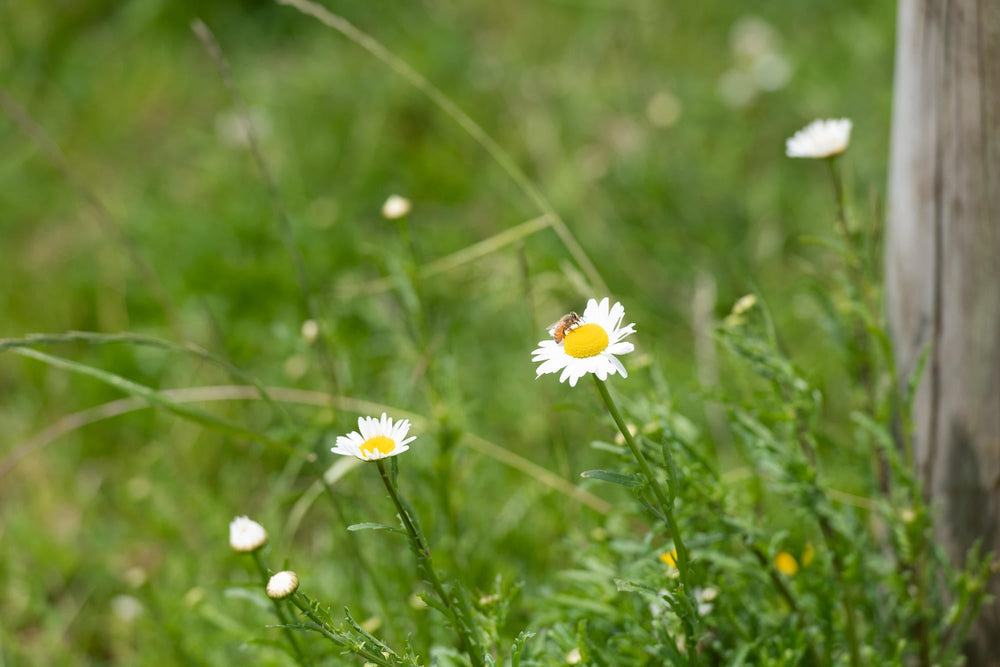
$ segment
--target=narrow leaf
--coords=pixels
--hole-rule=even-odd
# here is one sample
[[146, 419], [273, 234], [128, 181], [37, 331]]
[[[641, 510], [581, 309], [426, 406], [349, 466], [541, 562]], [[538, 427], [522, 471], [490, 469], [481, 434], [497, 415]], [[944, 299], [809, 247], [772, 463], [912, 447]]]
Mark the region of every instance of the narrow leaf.
[[627, 475], [604, 470], [590, 470], [581, 473], [581, 477], [589, 479], [595, 479], [627, 487], [640, 487], [644, 485], [644, 482], [634, 474]]
[[364, 530], [382, 530], [406, 534], [403, 530], [386, 525], [377, 523], [366, 522], [364, 523], [353, 524], [347, 527], [347, 530], [352, 532]]

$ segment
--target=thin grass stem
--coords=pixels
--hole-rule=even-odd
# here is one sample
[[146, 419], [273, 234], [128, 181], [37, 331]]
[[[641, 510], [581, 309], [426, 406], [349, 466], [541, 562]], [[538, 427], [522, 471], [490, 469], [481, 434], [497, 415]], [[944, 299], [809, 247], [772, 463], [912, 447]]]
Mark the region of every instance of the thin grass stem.
[[290, 6], [305, 14], [312, 16], [370, 53], [425, 95], [474, 139], [510, 177], [530, 200], [544, 213], [552, 217], [552, 227], [563, 244], [586, 275], [594, 289], [605, 294], [609, 291], [598, 270], [552, 205], [507, 152], [478, 124], [445, 94], [411, 66], [392, 52], [371, 35], [358, 28], [342, 17], [309, 0], [275, 0], [279, 4]]
[[218, 42], [206, 24], [198, 18], [191, 23], [191, 28], [201, 42], [214, 64], [235, 108], [248, 140], [248, 147], [260, 173], [275, 213], [282, 242], [294, 268], [302, 300], [302, 307], [306, 317], [316, 322], [319, 328], [314, 347], [318, 354], [322, 370], [334, 392], [338, 390], [340, 384], [327, 341], [325, 327], [320, 317], [304, 260], [296, 245], [294, 233], [289, 214], [260, 146], [259, 140], [245, 101], [236, 84], [227, 61]]

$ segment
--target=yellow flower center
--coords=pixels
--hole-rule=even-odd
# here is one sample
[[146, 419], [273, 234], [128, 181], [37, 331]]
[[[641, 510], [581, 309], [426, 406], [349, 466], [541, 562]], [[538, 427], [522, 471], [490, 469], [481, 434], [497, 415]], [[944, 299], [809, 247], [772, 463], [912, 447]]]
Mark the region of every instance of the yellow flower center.
[[599, 324], [589, 323], [580, 326], [567, 333], [564, 339], [564, 351], [570, 356], [577, 358], [591, 357], [599, 354], [607, 348], [609, 343], [609, 337], [606, 331]]
[[369, 455], [376, 451], [384, 455], [388, 455], [395, 449], [396, 445], [395, 441], [389, 437], [380, 435], [368, 439], [361, 445], [360, 450], [363, 454]]

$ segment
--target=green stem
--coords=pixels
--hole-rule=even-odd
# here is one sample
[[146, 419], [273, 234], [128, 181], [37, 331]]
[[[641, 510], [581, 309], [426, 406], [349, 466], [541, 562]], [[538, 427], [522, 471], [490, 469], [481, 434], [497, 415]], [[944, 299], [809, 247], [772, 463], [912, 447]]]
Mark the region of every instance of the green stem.
[[[680, 530], [673, 512], [673, 504], [659, 483], [641, 450], [636, 443], [607, 388], [606, 383], [595, 376], [594, 380], [598, 390], [608, 410], [629, 447], [643, 474], [646, 478], [660, 506], [661, 513], [673, 541], [677, 556], [676, 562], [685, 599], [689, 599], [691, 592], [689, 584], [689, 575], [690, 563], [688, 551], [681, 537]], [[687, 643], [692, 649], [687, 653], [692, 664], [697, 664], [697, 653], [694, 641], [694, 630], [689, 619], [684, 621], [684, 625]], [[689, 602], [689, 607], [694, 608]]]
[[832, 181], [835, 201], [837, 208], [837, 218], [838, 228], [849, 248], [853, 247], [847, 224], [845, 209], [844, 190], [841, 178], [836, 166], [836, 156], [827, 159], [826, 161]]
[[417, 558], [418, 568], [427, 579], [439, 600], [449, 612], [464, 649], [475, 667], [485, 667], [485, 661], [478, 643], [472, 635], [471, 626], [471, 612], [463, 614], [456, 606], [455, 602], [445, 589], [433, 566], [430, 551], [406, 508], [405, 504], [387, 471], [383, 460], [376, 460], [376, 465], [383, 482], [396, 508], [398, 514], [408, 534]]
[[339, 633], [320, 617], [316, 615], [312, 608], [301, 600], [299, 594], [293, 594], [289, 599], [302, 613], [313, 622], [312, 628], [330, 640], [339, 647], [348, 649], [368, 661], [378, 665], [391, 665], [381, 653], [370, 650], [363, 644], [353, 641]]
[[[842, 600], [844, 608], [846, 625], [846, 631], [852, 667], [858, 667], [861, 663], [852, 596], [850, 587], [844, 587]], [[818, 515], [818, 521], [826, 546], [831, 551], [834, 567], [838, 581], [844, 581], [846, 569], [839, 548], [841, 540], [826, 517]]]
[[[289, 621], [279, 600], [270, 598], [282, 627], [282, 629], [296, 656], [298, 662], [303, 665], [308, 665], [309, 662], [304, 655], [289, 625]], [[270, 574], [260, 554], [259, 548], [252, 553], [254, 561], [261, 576], [263, 585], [266, 587], [270, 578]]]

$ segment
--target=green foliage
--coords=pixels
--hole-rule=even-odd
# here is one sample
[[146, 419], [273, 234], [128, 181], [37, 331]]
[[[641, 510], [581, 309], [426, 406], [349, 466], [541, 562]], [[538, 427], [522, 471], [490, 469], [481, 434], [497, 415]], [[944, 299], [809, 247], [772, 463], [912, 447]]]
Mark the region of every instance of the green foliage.
[[[788, 664], [953, 664], [983, 599], [990, 560], [975, 550], [956, 568], [934, 541], [932, 516], [913, 471], [908, 411], [917, 379], [897, 377], [880, 312], [878, 196], [863, 226], [844, 214], [884, 181], [893, 9], [860, 2], [762, 3], [749, 18], [739, 3], [507, 4], [329, 3], [365, 33], [331, 30], [290, 8], [265, 3], [81, 2], [59, 9], [19, 0], [0, 8], [0, 70], [9, 74], [0, 93], [0, 226], [7, 298], [0, 307], [0, 422], [7, 437], [0, 469], [0, 663], [501, 665]], [[609, 284], [638, 326], [627, 378], [571, 389], [548, 376], [533, 381], [529, 353], [549, 322], [601, 292]], [[782, 140], [814, 115], [848, 115], [856, 121], [848, 191], [837, 185], [834, 217], [819, 167], [783, 159]], [[328, 450], [362, 413], [411, 419], [418, 441], [388, 466], [335, 459]], [[261, 557], [299, 573], [301, 589], [285, 601], [266, 599], [267, 567], [224, 547], [228, 521], [249, 513], [271, 533]], [[746, 87], [763, 55], [792, 69], [788, 86]], [[378, 215], [382, 202], [395, 191], [413, 199], [413, 213], [393, 221]], [[725, 310], [753, 282], [756, 299]], [[247, 145], [246, 116], [254, 122], [256, 145]], [[225, 58], [232, 86], [218, 77]]]

